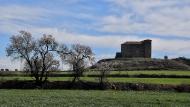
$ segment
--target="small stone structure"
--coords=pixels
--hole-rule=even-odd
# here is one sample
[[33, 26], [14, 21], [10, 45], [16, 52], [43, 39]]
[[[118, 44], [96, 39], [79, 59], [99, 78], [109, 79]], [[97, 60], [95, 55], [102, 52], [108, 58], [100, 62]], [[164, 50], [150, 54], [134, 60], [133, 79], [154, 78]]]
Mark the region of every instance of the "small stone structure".
[[151, 58], [152, 44], [152, 40], [146, 39], [148, 40], [139, 41], [141, 42], [132, 41], [128, 41], [122, 44], [121, 45], [121, 52], [117, 52], [116, 54], [116, 58]]

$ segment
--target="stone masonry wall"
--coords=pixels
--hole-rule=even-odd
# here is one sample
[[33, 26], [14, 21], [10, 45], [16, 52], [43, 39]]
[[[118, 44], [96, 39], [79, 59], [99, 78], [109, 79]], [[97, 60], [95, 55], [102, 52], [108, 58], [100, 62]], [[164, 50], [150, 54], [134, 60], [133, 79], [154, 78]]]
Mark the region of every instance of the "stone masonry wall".
[[121, 44], [121, 53], [117, 53], [116, 56], [116, 58], [151, 58], [151, 50], [152, 52], [151, 45], [151, 40], [143, 40], [145, 41], [135, 42], [128, 42]]

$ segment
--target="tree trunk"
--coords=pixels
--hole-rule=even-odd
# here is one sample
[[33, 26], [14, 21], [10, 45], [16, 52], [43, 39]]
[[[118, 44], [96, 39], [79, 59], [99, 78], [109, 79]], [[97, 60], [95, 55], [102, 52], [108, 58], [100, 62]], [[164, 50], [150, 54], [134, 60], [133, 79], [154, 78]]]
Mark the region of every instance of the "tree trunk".
[[73, 78], [72, 83], [74, 83], [78, 80], [79, 82], [80, 78], [78, 76], [74, 76], [74, 80]]
[[35, 83], [37, 87], [42, 87], [42, 81], [41, 81], [39, 76], [35, 76]]
[[106, 81], [104, 81], [106, 77], [104, 72], [103, 72], [100, 77], [100, 89], [104, 89], [104, 82]]

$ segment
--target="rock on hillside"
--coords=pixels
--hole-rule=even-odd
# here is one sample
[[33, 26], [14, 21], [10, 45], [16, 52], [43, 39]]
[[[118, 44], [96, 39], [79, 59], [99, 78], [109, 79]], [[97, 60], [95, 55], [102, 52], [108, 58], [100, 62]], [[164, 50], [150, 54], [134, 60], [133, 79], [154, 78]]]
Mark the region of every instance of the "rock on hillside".
[[[183, 61], [172, 60], [168, 59], [169, 60], [159, 59], [142, 58], [128, 58], [126, 59], [103, 59], [97, 62], [98, 63], [106, 62], [108, 63], [112, 63], [113, 67], [112, 65], [112, 70], [123, 70], [121, 71], [126, 70], [190, 70], [190, 66], [185, 63], [181, 62]], [[91, 67], [92, 69], [96, 69], [97, 65], [96, 67], [97, 64], [96, 64]]]

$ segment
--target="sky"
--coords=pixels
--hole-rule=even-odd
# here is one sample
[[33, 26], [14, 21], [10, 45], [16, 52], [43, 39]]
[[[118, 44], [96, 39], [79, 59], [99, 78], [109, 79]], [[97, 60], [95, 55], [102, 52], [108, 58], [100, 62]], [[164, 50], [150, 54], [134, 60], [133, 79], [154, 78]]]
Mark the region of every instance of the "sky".
[[6, 56], [5, 50], [10, 42], [9, 38], [13, 35], [18, 34], [18, 31], [23, 30], [30, 32], [36, 38], [40, 38], [44, 34], [50, 34], [54, 36], [56, 40], [61, 43], [70, 44], [78, 43], [92, 47], [94, 53], [97, 60], [104, 58], [115, 58], [115, 53], [120, 51], [120, 44], [126, 41], [140, 41], [146, 39], [152, 39], [152, 58], [163, 58], [166, 54], [169, 58], [182, 57], [190, 57], [190, 0], [0, 0], [0, 68], [6, 68], [10, 69], [21, 68], [20, 60], [14, 60]]

